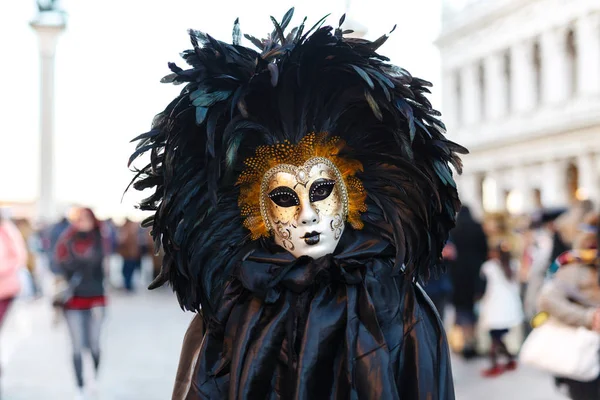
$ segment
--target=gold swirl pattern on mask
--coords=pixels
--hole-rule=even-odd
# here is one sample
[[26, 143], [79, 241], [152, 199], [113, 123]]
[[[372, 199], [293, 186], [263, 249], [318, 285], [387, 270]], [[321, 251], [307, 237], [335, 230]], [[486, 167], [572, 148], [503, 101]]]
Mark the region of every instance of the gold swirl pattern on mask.
[[292, 144], [288, 141], [268, 146], [259, 146], [256, 150], [255, 156], [245, 160], [245, 169], [240, 175], [236, 184], [240, 186], [240, 194], [238, 202], [244, 222], [244, 226], [251, 231], [253, 240], [270, 236], [272, 230], [265, 213], [266, 207], [266, 196], [264, 196], [264, 185], [275, 170], [286, 169], [300, 175], [298, 180], [302, 179], [301, 173], [309, 163], [314, 166], [313, 162], [323, 162], [333, 167], [342, 184], [342, 194], [344, 206], [344, 219], [348, 221], [354, 229], [362, 229], [364, 225], [359, 214], [366, 211], [366, 192], [362, 183], [355, 175], [364, 168], [360, 162], [339, 156], [340, 151], [344, 148], [345, 143], [340, 137], [333, 137], [329, 138], [327, 133], [310, 133], [300, 140], [299, 144]]

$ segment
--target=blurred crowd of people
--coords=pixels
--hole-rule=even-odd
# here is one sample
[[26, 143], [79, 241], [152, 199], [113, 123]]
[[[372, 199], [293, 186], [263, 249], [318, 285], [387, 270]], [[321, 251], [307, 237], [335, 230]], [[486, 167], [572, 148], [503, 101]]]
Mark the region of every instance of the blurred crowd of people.
[[[443, 320], [450, 322], [449, 335], [452, 348], [467, 361], [486, 355], [490, 365], [481, 372], [484, 377], [494, 377], [517, 369], [517, 347], [507, 342], [507, 334], [517, 331], [521, 344], [531, 331], [531, 321], [543, 312], [567, 324], [600, 332], [600, 286], [597, 255], [599, 216], [593, 204], [585, 200], [568, 209], [544, 209], [527, 216], [525, 224], [503, 235], [496, 235], [475, 219], [466, 205], [457, 216], [457, 223], [443, 251], [443, 272], [429, 279], [425, 288]], [[75, 207], [57, 223], [36, 229], [26, 219], [12, 219], [4, 209], [0, 214], [0, 329], [12, 303], [19, 298], [43, 298], [46, 293], [43, 276], [52, 276], [50, 296], [60, 318], [64, 318], [70, 335], [75, 383], [83, 397], [84, 387], [93, 387], [95, 382], [84, 382], [82, 358], [88, 352], [97, 371], [101, 360], [100, 337], [105, 307], [108, 302], [106, 286], [129, 293], [136, 291], [135, 276], [140, 273], [143, 257], [151, 257], [154, 277], [158, 274], [162, 262], [161, 254], [154, 254], [154, 245], [147, 229], [140, 228], [140, 223], [126, 219], [120, 226], [111, 220], [99, 221], [90, 208]], [[570, 397], [576, 400], [600, 399], [600, 379], [583, 382], [556, 376], [556, 383], [567, 388]], [[119, 260], [122, 284], [115, 288], [110, 282], [108, 260]]]
[[[457, 223], [443, 252], [444, 272], [427, 283], [425, 288], [444, 321], [447, 307], [454, 310], [454, 318], [450, 321], [449, 336], [452, 348], [467, 361], [484, 354], [489, 357], [489, 367], [482, 371], [483, 377], [494, 377], [517, 368], [517, 350], [532, 331], [532, 322], [542, 314], [567, 325], [600, 332], [600, 283], [598, 277], [598, 258], [597, 254], [599, 217], [597, 210], [590, 201], [581, 201], [568, 208], [541, 209], [525, 217], [520, 226], [503, 235], [495, 235], [474, 219], [467, 205], [459, 212]], [[556, 376], [554, 381], [574, 400], [600, 399], [600, 378], [584, 382]], [[516, 332], [521, 342], [510, 346], [505, 339], [510, 332]], [[487, 346], [480, 346], [483, 337]], [[477, 332], [486, 332], [484, 337]]]
[[[50, 298], [55, 309], [57, 318], [64, 318], [69, 331], [72, 347], [73, 367], [79, 397], [83, 398], [85, 386], [93, 390], [94, 382], [84, 382], [83, 357], [86, 352], [91, 356], [96, 372], [100, 364], [100, 335], [107, 298], [107, 287], [131, 293], [135, 292], [135, 275], [141, 273], [142, 259], [147, 256], [152, 259], [152, 278], [158, 275], [163, 256], [154, 253], [154, 245], [148, 229], [141, 228], [140, 223], [127, 219], [120, 226], [109, 220], [99, 221], [91, 209], [83, 207], [73, 207], [59, 222], [35, 229], [29, 220], [11, 218], [8, 209], [0, 209], [0, 333], [2, 323], [10, 312], [11, 305], [18, 299], [39, 299]], [[108, 279], [115, 261], [121, 264], [122, 285], [115, 287], [115, 279]]]

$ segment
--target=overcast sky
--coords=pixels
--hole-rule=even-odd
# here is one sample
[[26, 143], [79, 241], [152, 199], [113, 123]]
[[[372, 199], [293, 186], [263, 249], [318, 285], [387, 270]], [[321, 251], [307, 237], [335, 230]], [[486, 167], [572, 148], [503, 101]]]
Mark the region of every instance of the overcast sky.
[[[55, 189], [57, 200], [62, 203], [80, 203], [92, 206], [103, 216], [129, 214], [136, 197], [128, 194], [121, 205], [121, 194], [132, 175], [125, 166], [133, 147], [129, 139], [148, 130], [153, 116], [162, 110], [181, 88], [159, 83], [160, 78], [168, 73], [167, 62], [174, 61], [181, 65], [179, 52], [190, 47], [186, 29], [193, 28], [204, 31], [221, 40], [230, 41], [233, 21], [240, 16], [242, 32], [261, 37], [271, 30], [269, 14], [279, 19], [294, 2], [286, 0], [227, 1], [181, 0], [124, 0], [86, 1], [62, 0], [62, 6], [69, 13], [67, 30], [59, 41], [56, 60]], [[37, 197], [39, 183], [39, 56], [36, 35], [28, 25], [36, 11], [35, 0], [13, 1], [0, 15], [0, 62], [2, 126], [0, 136], [0, 201], [33, 201]], [[373, 39], [390, 30], [395, 23], [399, 26], [380, 51], [414, 75], [430, 80], [436, 85], [432, 101], [439, 108], [440, 90], [438, 53], [432, 43], [439, 31], [439, 0], [354, 0], [349, 15], [368, 28], [367, 38]], [[297, 2], [294, 22], [299, 23], [304, 15], [308, 16], [308, 25], [330, 12], [329, 24], [336, 25], [345, 8], [346, 0], [303, 0]]]

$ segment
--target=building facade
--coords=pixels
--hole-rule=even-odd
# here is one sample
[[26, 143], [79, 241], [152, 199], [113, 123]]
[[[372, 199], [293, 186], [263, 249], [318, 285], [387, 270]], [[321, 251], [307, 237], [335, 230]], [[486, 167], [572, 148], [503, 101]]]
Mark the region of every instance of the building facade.
[[470, 149], [470, 154], [464, 157], [464, 174], [457, 179], [462, 200], [480, 216], [485, 212], [527, 213], [537, 207], [567, 206], [576, 199], [592, 199], [597, 206], [600, 202], [600, 0], [444, 0], [442, 31], [436, 43], [441, 53], [443, 92], [442, 109], [450, 138]]

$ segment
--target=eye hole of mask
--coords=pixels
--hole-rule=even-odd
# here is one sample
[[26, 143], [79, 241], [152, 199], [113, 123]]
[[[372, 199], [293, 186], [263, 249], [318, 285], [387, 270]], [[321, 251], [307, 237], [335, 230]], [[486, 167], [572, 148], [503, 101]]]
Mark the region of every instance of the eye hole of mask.
[[277, 205], [285, 208], [299, 205], [300, 203], [297, 194], [289, 187], [282, 186], [274, 189], [267, 196]]
[[335, 180], [325, 179], [318, 179], [311, 185], [310, 190], [310, 201], [313, 202], [324, 200], [329, 197], [333, 190], [336, 182]]

